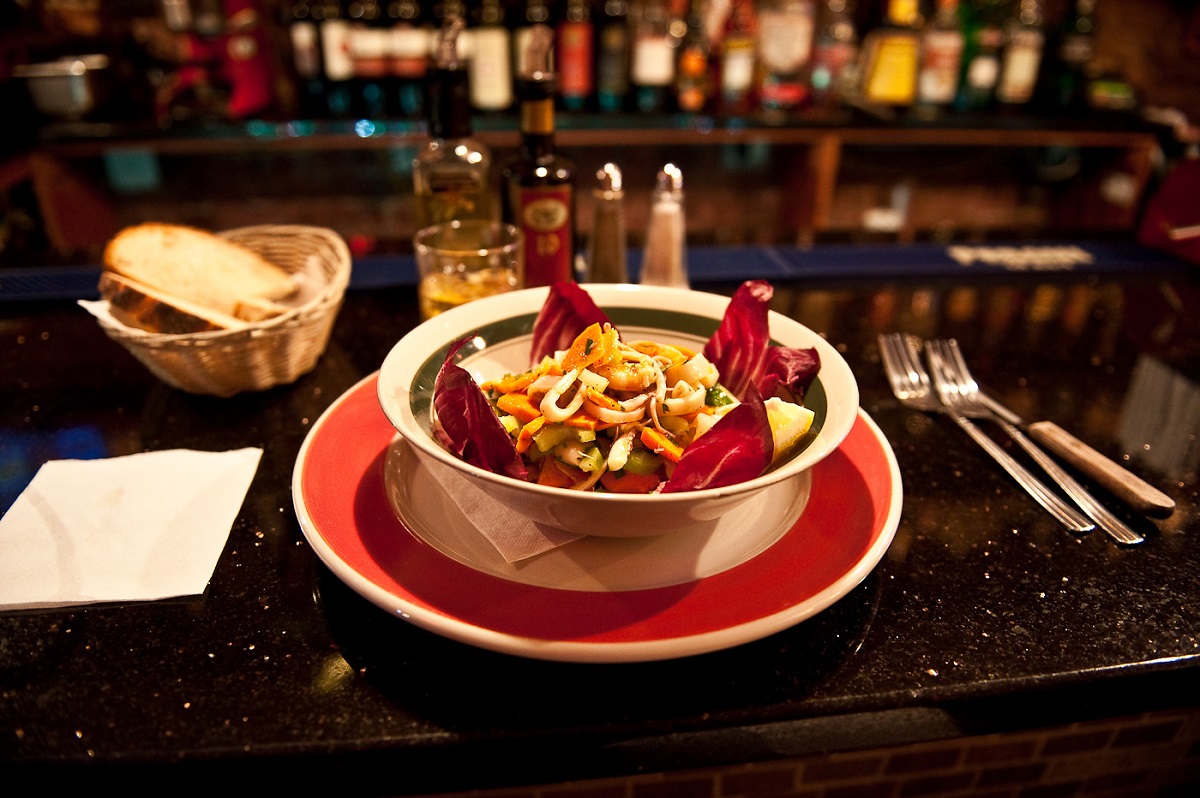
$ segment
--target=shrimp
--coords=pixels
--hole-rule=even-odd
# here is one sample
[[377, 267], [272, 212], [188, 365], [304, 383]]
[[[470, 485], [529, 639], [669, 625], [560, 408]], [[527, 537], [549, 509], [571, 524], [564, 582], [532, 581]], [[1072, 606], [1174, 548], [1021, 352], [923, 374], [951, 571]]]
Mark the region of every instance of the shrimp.
[[631, 393], [643, 391], [656, 381], [662, 371], [653, 358], [628, 347], [622, 346], [620, 358], [615, 358], [601, 364], [593, 365], [592, 370], [598, 375], [608, 380], [608, 387], [615, 391]]

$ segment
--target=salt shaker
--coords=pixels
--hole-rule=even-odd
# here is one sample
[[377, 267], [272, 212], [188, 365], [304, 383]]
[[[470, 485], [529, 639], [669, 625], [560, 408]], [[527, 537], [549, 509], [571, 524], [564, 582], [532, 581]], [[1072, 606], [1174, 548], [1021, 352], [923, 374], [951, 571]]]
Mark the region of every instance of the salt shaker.
[[685, 223], [683, 203], [683, 179], [681, 170], [669, 162], [658, 173], [652, 200], [652, 205], [640, 275], [640, 284], [688, 288], [689, 284], [687, 273], [685, 245]]
[[628, 283], [627, 262], [627, 245], [623, 201], [622, 175], [618, 166], [611, 162], [605, 164], [597, 173], [597, 187], [593, 190], [594, 202], [594, 214], [587, 261], [589, 281], [599, 283]]

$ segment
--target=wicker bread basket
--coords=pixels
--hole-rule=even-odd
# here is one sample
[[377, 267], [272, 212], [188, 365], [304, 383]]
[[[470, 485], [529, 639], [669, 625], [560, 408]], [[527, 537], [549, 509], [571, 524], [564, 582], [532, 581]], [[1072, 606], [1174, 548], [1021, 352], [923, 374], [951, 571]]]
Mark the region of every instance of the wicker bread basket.
[[106, 315], [97, 315], [104, 331], [164, 382], [186, 392], [224, 397], [290, 383], [314, 368], [326, 347], [350, 277], [351, 259], [347, 245], [339, 235], [325, 228], [288, 225], [265, 225], [226, 230], [218, 235], [251, 249], [296, 276], [303, 287], [299, 303], [281, 315], [237, 329], [187, 334], [157, 334], [124, 325]]

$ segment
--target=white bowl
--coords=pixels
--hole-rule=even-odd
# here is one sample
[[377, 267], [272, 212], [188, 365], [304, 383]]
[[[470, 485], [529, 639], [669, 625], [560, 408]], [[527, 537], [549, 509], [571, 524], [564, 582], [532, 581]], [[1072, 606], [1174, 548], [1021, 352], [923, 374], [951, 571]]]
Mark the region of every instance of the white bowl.
[[[840, 354], [817, 333], [776, 312], [768, 313], [772, 344], [818, 349], [821, 370], [805, 396], [805, 405], [816, 413], [812, 427], [790, 455], [755, 479], [724, 487], [660, 495], [625, 495], [573, 491], [523, 482], [470, 465], [447, 451], [431, 434], [432, 396], [435, 379], [450, 345], [466, 336], [476, 336], [460, 350], [460, 363], [479, 382], [528, 369], [533, 325], [549, 291], [544, 287], [513, 292], [471, 302], [423, 322], [395, 345], [380, 367], [378, 398], [386, 416], [434, 474], [448, 467], [475, 479], [498, 501], [527, 514], [532, 520], [577, 534], [617, 537], [660, 535], [717, 518], [775, 484], [798, 477], [839, 447], [856, 420], [860, 396], [854, 375]], [[717, 328], [729, 302], [727, 297], [682, 289], [631, 285], [587, 284], [585, 290], [621, 332], [622, 340], [646, 339], [688, 346], [698, 352]]]

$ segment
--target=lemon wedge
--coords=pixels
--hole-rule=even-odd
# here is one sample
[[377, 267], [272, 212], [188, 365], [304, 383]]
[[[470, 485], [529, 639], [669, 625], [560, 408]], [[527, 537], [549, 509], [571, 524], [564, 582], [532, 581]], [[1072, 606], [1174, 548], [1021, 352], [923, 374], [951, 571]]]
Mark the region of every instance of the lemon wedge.
[[778, 397], [772, 397], [764, 401], [772, 433], [774, 446], [773, 460], [777, 460], [789, 451], [810, 428], [814, 417], [814, 412], [800, 405], [784, 401]]

